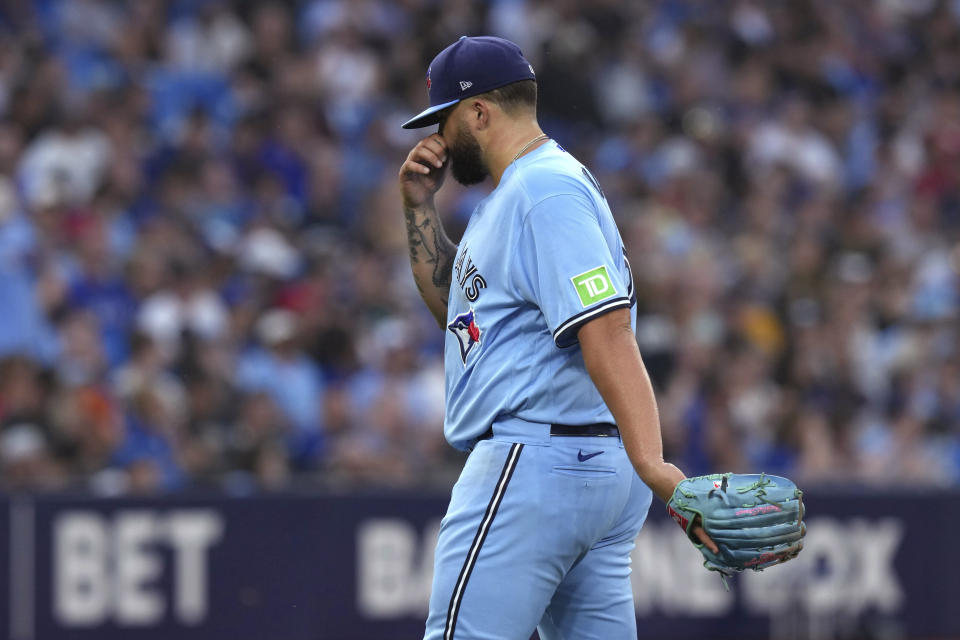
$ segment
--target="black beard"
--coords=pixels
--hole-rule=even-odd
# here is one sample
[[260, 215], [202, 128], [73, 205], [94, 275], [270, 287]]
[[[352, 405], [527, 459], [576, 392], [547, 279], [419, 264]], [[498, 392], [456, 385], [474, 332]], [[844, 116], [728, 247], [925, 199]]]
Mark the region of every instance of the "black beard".
[[474, 137], [461, 129], [458, 133], [449, 151], [451, 173], [456, 181], [465, 186], [475, 185], [484, 181], [489, 174], [488, 170], [483, 162], [481, 148]]

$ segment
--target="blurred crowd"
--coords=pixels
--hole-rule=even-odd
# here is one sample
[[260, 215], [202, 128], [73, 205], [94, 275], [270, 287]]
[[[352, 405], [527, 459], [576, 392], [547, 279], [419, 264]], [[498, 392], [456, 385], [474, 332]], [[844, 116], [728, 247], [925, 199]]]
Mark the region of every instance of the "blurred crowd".
[[[667, 455], [691, 474], [720, 470], [780, 471], [806, 483], [850, 482], [885, 485], [960, 484], [960, 2], [953, 0], [733, 0], [729, 2], [592, 0], [318, 0], [295, 2], [240, 0], [36, 0], [0, 2], [0, 487], [10, 490], [88, 489], [107, 494], [215, 487], [237, 492], [315, 485], [441, 486], [457, 474], [463, 458], [443, 441], [442, 334], [420, 301], [409, 271], [395, 171], [423, 132], [398, 127], [426, 104], [425, 68], [434, 54], [461, 35], [497, 34], [517, 41], [538, 72], [543, 129], [593, 170], [611, 203], [628, 248], [639, 295], [638, 341], [657, 388]], [[438, 199], [452, 237], [457, 238], [489, 185], [466, 189], [450, 183]]]

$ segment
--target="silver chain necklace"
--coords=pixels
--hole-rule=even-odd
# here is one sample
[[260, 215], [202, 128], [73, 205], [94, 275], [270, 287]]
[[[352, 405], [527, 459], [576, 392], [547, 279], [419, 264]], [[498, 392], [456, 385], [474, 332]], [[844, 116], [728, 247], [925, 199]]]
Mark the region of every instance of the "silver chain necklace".
[[536, 137], [526, 144], [513, 158], [509, 164], [511, 164], [515, 161], [530, 147], [537, 142], [542, 140], [549, 139], [549, 135], [542, 133]]

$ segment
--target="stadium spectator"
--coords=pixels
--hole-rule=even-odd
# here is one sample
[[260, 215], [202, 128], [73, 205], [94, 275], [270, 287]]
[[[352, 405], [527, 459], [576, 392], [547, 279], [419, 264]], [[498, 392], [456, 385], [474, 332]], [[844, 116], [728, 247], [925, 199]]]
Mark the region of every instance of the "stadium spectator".
[[[459, 460], [441, 443], [440, 350], [443, 333], [422, 310], [407, 271], [402, 221], [394, 206], [394, 174], [415, 138], [398, 124], [423, 107], [424, 63], [460, 34], [496, 33], [520, 42], [540, 78], [545, 131], [591, 166], [619, 218], [638, 290], [638, 340], [659, 394], [667, 452], [692, 473], [723, 469], [780, 471], [809, 483], [834, 481], [960, 483], [960, 65], [960, 5], [956, 2], [759, 2], [498, 0], [489, 3], [364, 0], [157, 2], [40, 0], [6, 4], [0, 14], [0, 464], [8, 487], [39, 490], [86, 485], [106, 492], [170, 490], [211, 483], [240, 491], [310, 482], [415, 484], [448, 481]], [[462, 230], [480, 192], [452, 186], [438, 201], [454, 236]]]

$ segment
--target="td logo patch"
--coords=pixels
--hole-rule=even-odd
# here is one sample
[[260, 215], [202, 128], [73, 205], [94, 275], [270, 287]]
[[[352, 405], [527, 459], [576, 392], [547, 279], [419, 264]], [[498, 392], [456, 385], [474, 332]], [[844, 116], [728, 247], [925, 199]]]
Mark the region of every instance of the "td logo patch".
[[459, 342], [461, 357], [464, 364], [466, 364], [467, 357], [476, 345], [480, 344], [481, 336], [481, 331], [476, 322], [474, 310], [472, 308], [467, 312], [459, 315], [446, 327], [452, 332]]
[[610, 279], [605, 264], [571, 278], [581, 303], [584, 308], [601, 301], [615, 296], [617, 292]]

